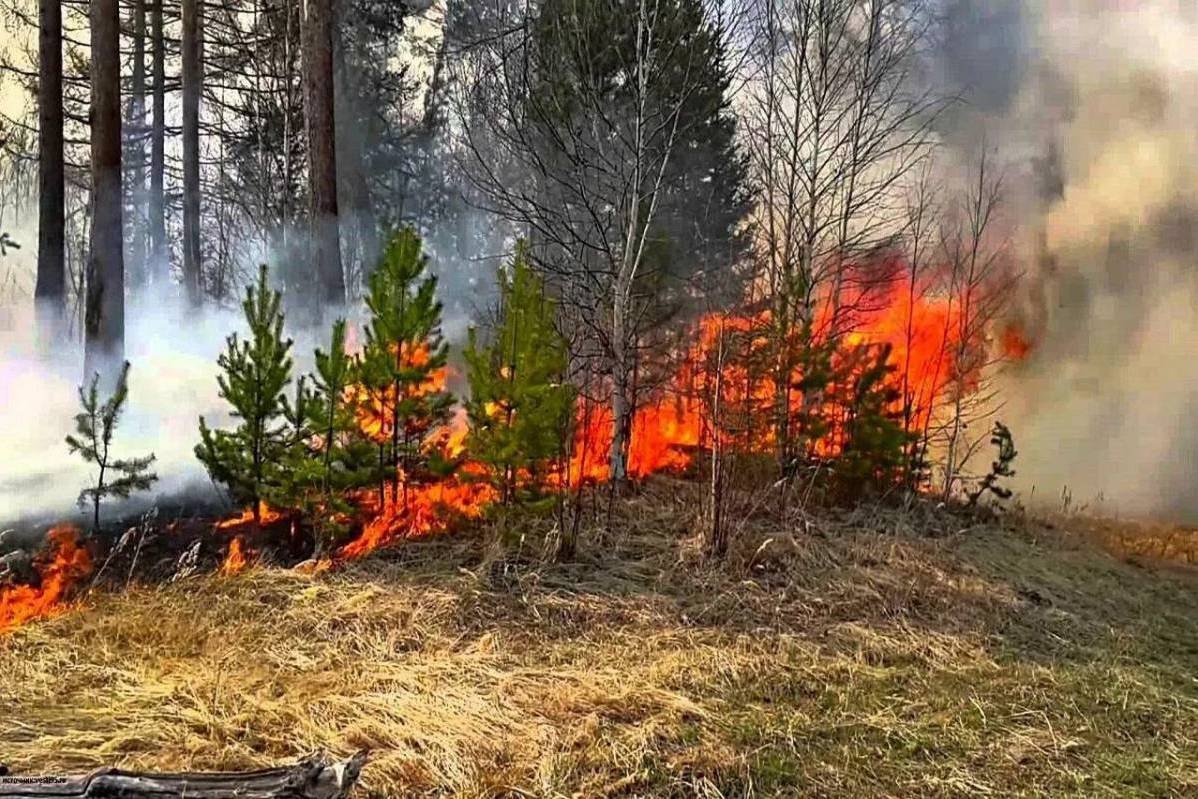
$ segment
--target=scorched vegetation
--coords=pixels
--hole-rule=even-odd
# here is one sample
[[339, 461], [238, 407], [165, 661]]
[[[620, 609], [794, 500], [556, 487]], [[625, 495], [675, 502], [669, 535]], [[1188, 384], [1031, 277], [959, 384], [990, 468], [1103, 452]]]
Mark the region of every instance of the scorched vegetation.
[[1147, 797], [1191, 795], [1198, 787], [1198, 586], [1192, 577], [1121, 564], [1094, 548], [1087, 537], [1034, 525], [1015, 530], [938, 515], [919, 504], [906, 512], [868, 507], [838, 514], [729, 507], [739, 524], [723, 562], [705, 561], [694, 520], [704, 489], [693, 482], [658, 478], [613, 511], [612, 524], [583, 527], [578, 559], [558, 565], [540, 559], [552, 521], [533, 517], [509, 523], [522, 533], [522, 546], [497, 549], [495, 528], [479, 524], [316, 576], [280, 569], [254, 569], [234, 578], [211, 576], [92, 598], [88, 609], [20, 630], [0, 648], [3, 759], [18, 772], [83, 771], [114, 762], [137, 769], [239, 769], [286, 761], [318, 747], [340, 754], [371, 748], [363, 796], [877, 796]]

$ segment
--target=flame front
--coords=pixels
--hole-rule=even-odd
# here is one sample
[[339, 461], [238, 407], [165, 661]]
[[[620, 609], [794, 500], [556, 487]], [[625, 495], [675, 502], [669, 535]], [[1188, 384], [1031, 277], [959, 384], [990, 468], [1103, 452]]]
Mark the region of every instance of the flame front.
[[[675, 371], [647, 402], [642, 399], [633, 417], [628, 456], [628, 473], [635, 478], [689, 467], [699, 451], [711, 446], [713, 434], [744, 450], [766, 452], [773, 448], [777, 371], [768, 366], [776, 333], [769, 311], [750, 315], [710, 315], [699, 320], [693, 344], [681, 352]], [[965, 391], [975, 390], [991, 348], [1008, 357], [1024, 357], [1031, 347], [1016, 328], [1007, 327], [992, 348], [986, 330], [965, 330], [957, 304], [932, 290], [898, 279], [848, 298], [848, 331], [838, 339], [846, 345], [833, 356], [852, 378], [864, 367], [869, 353], [884, 353], [890, 372], [885, 379], [898, 398], [893, 409], [910, 430], [925, 430], [953, 384]], [[424, 438], [426, 449], [459, 466], [449, 477], [412, 479], [400, 469], [398, 488], [361, 490], [354, 498], [362, 520], [359, 535], [336, 552], [339, 558], [357, 558], [397, 540], [443, 532], [457, 520], [477, 518], [499, 497], [464, 451], [469, 422], [460, 407], [451, 422], [433, 431], [399, 431]], [[603, 483], [609, 479], [613, 422], [608, 403], [579, 400], [570, 458], [564, 472], [548, 477], [551, 486]], [[348, 390], [362, 433], [376, 443], [385, 444], [397, 432], [387, 410], [394, 405], [394, 395], [357, 386]], [[832, 386], [825, 393], [823, 413], [832, 421], [829, 432], [813, 446], [821, 455], [837, 452], [837, 400], [849, 386]], [[708, 403], [716, 392], [724, 406], [741, 414], [740, 430], [712, 432]], [[832, 328], [844, 320], [829, 302], [821, 302], [812, 324], [814, 341], [827, 341]], [[439, 369], [415, 391], [426, 394], [445, 390], [448, 369]], [[244, 566], [241, 540], [231, 540], [225, 571]], [[427, 362], [428, 349], [417, 346], [402, 356], [414, 365]], [[249, 512], [219, 525], [224, 530], [253, 521]], [[803, 400], [800, 392], [787, 388], [792, 413]], [[802, 377], [796, 366], [785, 377], [792, 388]], [[902, 264], [884, 264], [878, 268], [902, 275]], [[793, 334], [792, 350], [799, 353], [806, 344]], [[723, 351], [730, 336], [739, 342], [727, 354]]]
[[39, 585], [18, 585], [0, 588], [0, 632], [8, 631], [32, 620], [56, 616], [69, 608], [68, 599], [73, 588], [92, 573], [93, 562], [89, 552], [82, 544], [79, 531], [73, 527], [65, 526], [52, 529], [48, 534], [46, 551], [34, 561], [34, 568], [39, 578]]
[[[657, 472], [684, 470], [711, 440], [709, 403], [717, 385], [723, 407], [740, 410], [743, 417], [735, 441], [727, 442], [751, 451], [766, 452], [775, 444], [772, 416], [777, 398], [775, 372], [759, 365], [768, 358], [772, 331], [769, 311], [754, 316], [709, 314], [699, 321], [696, 342], [686, 353], [676, 371], [651, 400], [640, 404], [633, 418], [628, 455], [628, 473], [638, 479]], [[937, 408], [956, 383], [966, 393], [976, 390], [992, 349], [985, 329], [963, 326], [959, 306], [925, 287], [895, 281], [874, 296], [850, 297], [851, 331], [840, 338], [847, 347], [835, 357], [852, 375], [857, 368], [849, 359], [863, 352], [887, 352], [888, 383], [898, 398], [893, 409], [911, 431], [926, 430]], [[568, 482], [605, 482], [610, 476], [609, 452], [612, 442], [613, 420], [607, 404], [580, 401]], [[998, 339], [999, 356], [1022, 360], [1032, 347], [1018, 329], [1008, 325]], [[834, 326], [830, 303], [821, 303], [813, 326], [817, 342]], [[837, 452], [837, 424], [815, 446], [816, 451], [826, 455]], [[720, 354], [721, 342], [735, 335], [741, 342], [734, 353]], [[790, 391], [790, 412], [797, 412], [803, 399], [801, 392]], [[840, 410], [830, 398], [822, 410], [833, 420]], [[787, 378], [791, 386], [798, 385], [803, 377], [796, 367]], [[838, 386], [825, 393], [834, 398]]]

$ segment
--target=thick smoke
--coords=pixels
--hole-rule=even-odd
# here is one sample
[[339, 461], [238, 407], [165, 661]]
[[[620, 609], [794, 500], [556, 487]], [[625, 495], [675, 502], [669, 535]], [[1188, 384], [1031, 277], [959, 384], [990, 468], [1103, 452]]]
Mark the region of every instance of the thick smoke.
[[[218, 425], [228, 419], [217, 393], [216, 358], [228, 333], [245, 326], [233, 313], [212, 310], [195, 320], [188, 317], [180, 300], [160, 297], [134, 300], [129, 306], [126, 357], [131, 361], [130, 398], [114, 439], [114, 454], [119, 457], [139, 456], [153, 452], [158, 458], [155, 469], [161, 478], [155, 494], [205, 493], [212, 499], [216, 496], [192, 450], [197, 440], [197, 416], [203, 414]], [[0, 335], [0, 496], [0, 520], [13, 521], [48, 514], [67, 518], [81, 489], [88, 485], [94, 469], [68, 451], [63, 437], [73, 430], [73, 415], [79, 412], [77, 388], [82, 381], [82, 354], [79, 347], [58, 342], [52, 355], [41, 354], [34, 332], [32, 307], [17, 311], [12, 329]]]
[[1190, 422], [1198, 395], [1198, 162], [1198, 79], [1193, 52], [1198, 36], [1198, 7], [1173, 0], [1143, 0], [1134, 3], [959, 0], [949, 3], [945, 67], [967, 83], [969, 103], [947, 120], [946, 139], [956, 148], [987, 146], [997, 149], [1010, 168], [1009, 199], [1020, 219], [1020, 249], [1027, 275], [1022, 313], [1037, 346], [1030, 360], [1010, 372], [1003, 416], [1013, 424], [1021, 454], [1017, 466], [1024, 495], [1057, 501], [1065, 489], [1080, 503], [1104, 498], [1104, 510], [1186, 520], [1198, 516], [1198, 498], [1191, 489], [1198, 478], [1198, 436]]

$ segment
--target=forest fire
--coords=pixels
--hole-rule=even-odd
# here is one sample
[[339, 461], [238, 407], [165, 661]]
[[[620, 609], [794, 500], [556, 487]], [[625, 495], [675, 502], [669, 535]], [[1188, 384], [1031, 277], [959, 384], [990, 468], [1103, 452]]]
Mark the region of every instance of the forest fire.
[[[641, 403], [633, 419], [628, 459], [629, 475], [640, 478], [659, 471], [686, 469], [697, 451], [710, 445], [713, 426], [711, 404], [717, 385], [722, 413], [739, 419], [721, 423], [721, 436], [754, 451], [766, 451], [774, 445], [770, 420], [776, 398], [776, 383], [769, 350], [770, 313], [753, 316], [709, 315], [699, 321], [699, 334], [674, 374], [650, 401]], [[972, 340], [964, 341], [959, 311], [950, 300], [898, 283], [869, 302], [856, 302], [851, 332], [843, 337], [844, 345], [833, 358], [868, 360], [869, 353], [884, 354], [887, 371], [883, 380], [895, 393], [890, 411], [911, 431], [924, 431], [956, 382], [967, 393], [974, 390], [993, 357], [1019, 359], [1027, 356], [1032, 345], [1013, 327], [1003, 329], [997, 353], [991, 354], [987, 330], [979, 325], [968, 332]], [[604, 482], [609, 476], [608, 452], [612, 438], [612, 417], [606, 405], [580, 402], [569, 482]], [[803, 401], [802, 392], [794, 389], [803, 380], [800, 367], [790, 370], [789, 404], [795, 413]], [[834, 419], [839, 412], [836, 385], [825, 391], [825, 416]], [[834, 425], [824, 441], [816, 442], [817, 451], [835, 451]], [[967, 366], [958, 371], [956, 361], [958, 354], [965, 354]], [[829, 328], [826, 309], [816, 329]]]
[[66, 611], [69, 607], [69, 596], [73, 589], [93, 571], [92, 557], [81, 541], [79, 532], [75, 527], [64, 526], [52, 529], [47, 536], [47, 544], [43, 553], [34, 559], [33, 568], [36, 575], [36, 584], [23, 584], [0, 587], [0, 634], [33, 620], [50, 617]]
[[[685, 470], [701, 450], [710, 446], [715, 428], [722, 440], [752, 451], [769, 452], [774, 445], [771, 420], [777, 398], [770, 313], [751, 315], [710, 315], [699, 320], [693, 344], [682, 354], [671, 377], [634, 413], [628, 458], [628, 474], [637, 479], [659, 472]], [[994, 357], [1023, 357], [1030, 347], [1007, 327], [993, 344], [985, 327], [971, 329], [972, 341], [961, 342], [964, 328], [954, 302], [897, 280], [869, 297], [853, 297], [851, 328], [830, 355], [842, 382], [850, 382], [882, 360], [882, 381], [892, 397], [888, 411], [910, 431], [925, 431], [950, 390], [973, 391], [994, 352]], [[480, 517], [499, 497], [479, 464], [471, 462], [465, 450], [469, 424], [461, 407], [449, 422], [429, 429], [393, 419], [404, 398], [390, 388], [372, 389], [355, 384], [347, 393], [361, 433], [381, 450], [396, 441], [411, 442], [424, 454], [456, 466], [445, 475], [398, 466], [397, 475], [354, 495], [359, 534], [336, 550], [339, 560], [360, 557], [397, 540], [442, 532], [457, 520]], [[608, 481], [613, 422], [608, 404], [579, 399], [566, 481], [574, 487]], [[830, 420], [823, 438], [815, 443], [816, 451], [833, 455], [839, 446], [838, 426], [850, 388], [832, 383], [823, 389], [821, 413]], [[445, 391], [448, 368], [436, 368], [421, 383], [408, 387], [408, 396], [429, 397]], [[791, 365], [785, 395], [793, 413], [803, 404], [801, 366]], [[233, 538], [223, 570], [232, 574], [244, 567], [243, 541]], [[419, 368], [430, 363], [427, 347], [415, 347], [401, 359], [405, 367]], [[254, 521], [250, 511], [217, 526], [225, 531]], [[712, 400], [718, 391], [722, 418], [713, 423]], [[829, 311], [822, 310], [816, 329], [829, 329]], [[264, 506], [261, 517], [277, 519], [279, 514]], [[968, 366], [958, 370], [955, 361], [963, 356]], [[811, 344], [796, 341], [796, 352]]]

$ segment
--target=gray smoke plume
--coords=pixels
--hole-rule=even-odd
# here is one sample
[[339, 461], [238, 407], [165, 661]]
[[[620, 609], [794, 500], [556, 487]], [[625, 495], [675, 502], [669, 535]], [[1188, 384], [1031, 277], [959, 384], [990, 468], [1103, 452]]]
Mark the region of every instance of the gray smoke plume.
[[1020, 249], [1026, 273], [1021, 312], [1036, 346], [1030, 359], [1007, 374], [1007, 406], [1000, 415], [1012, 423], [1021, 454], [1017, 466], [1023, 494], [1054, 500], [1066, 489], [1078, 502], [1105, 498], [1105, 510], [1187, 520], [1198, 517], [1198, 435], [1189, 421], [1198, 399], [1198, 142], [1198, 72], [1194, 68], [1194, 42], [1198, 40], [1198, 5], [1162, 0], [1119, 3], [1076, 0], [948, 0], [941, 67], [966, 85], [968, 102], [945, 118], [945, 140], [956, 148], [994, 147], [1009, 165], [1008, 197], [1020, 218]]

